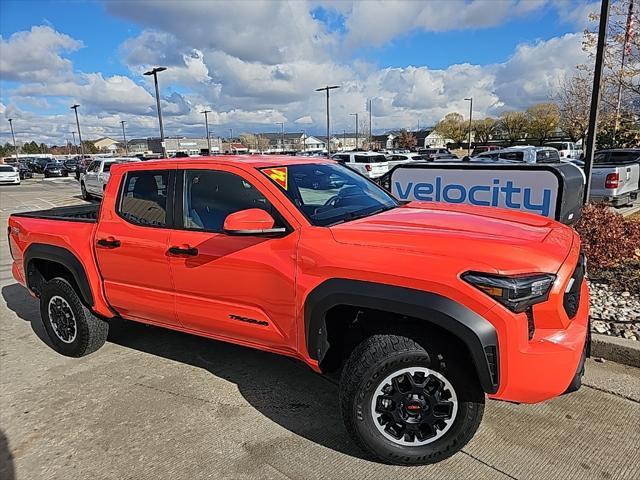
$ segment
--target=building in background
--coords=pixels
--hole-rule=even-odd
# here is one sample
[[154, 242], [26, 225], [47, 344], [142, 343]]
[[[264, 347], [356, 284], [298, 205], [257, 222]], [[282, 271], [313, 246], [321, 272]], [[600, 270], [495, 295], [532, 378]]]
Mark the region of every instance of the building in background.
[[128, 150], [130, 155], [144, 154], [150, 151], [147, 139], [132, 139], [128, 141]]
[[265, 153], [281, 153], [307, 151], [320, 151], [324, 149], [325, 142], [311, 135], [307, 135], [303, 132], [278, 133], [271, 132], [267, 133], [259, 133], [254, 135], [259, 139], [264, 139], [269, 143]]
[[115, 153], [121, 151], [119, 150], [124, 150], [124, 145], [117, 140], [113, 139], [109, 137], [103, 137], [98, 139], [91, 142], [95, 146], [98, 151], [103, 152]]
[[[210, 138], [212, 152], [208, 152], [208, 143], [206, 138], [169, 137], [171, 138], [165, 138], [165, 147], [167, 155], [171, 156], [177, 153], [192, 155], [200, 155], [215, 154], [221, 152], [221, 144], [219, 138]], [[159, 138], [147, 138], [148, 149], [155, 153], [162, 153], [162, 146]]]
[[360, 133], [356, 138], [356, 134], [352, 132], [344, 132], [346, 133], [335, 135], [332, 141], [332, 147], [336, 144], [338, 150], [347, 150], [364, 149], [368, 149], [369, 145], [369, 141], [368, 134], [364, 134]]

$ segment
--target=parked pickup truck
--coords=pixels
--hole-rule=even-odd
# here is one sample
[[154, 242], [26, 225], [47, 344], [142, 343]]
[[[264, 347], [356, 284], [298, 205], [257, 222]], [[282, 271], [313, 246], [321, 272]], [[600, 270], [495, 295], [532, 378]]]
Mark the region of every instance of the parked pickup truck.
[[122, 158], [109, 157], [95, 159], [91, 161], [84, 172], [80, 173], [79, 177], [82, 197], [86, 200], [96, 197], [102, 197], [110, 176], [110, 167], [116, 163], [123, 163], [135, 161], [141, 161], [137, 158], [122, 157]]
[[316, 372], [338, 379], [341, 411], [348, 431], [361, 447], [384, 462], [413, 465], [438, 462], [460, 450], [475, 434], [483, 416], [485, 396], [513, 402], [536, 403], [578, 389], [589, 347], [588, 326], [589, 299], [579, 238], [571, 228], [540, 216], [489, 207], [413, 202], [402, 205], [372, 182], [348, 168], [326, 159], [276, 156], [224, 157], [114, 164], [102, 203], [10, 215], [8, 223], [13, 276], [39, 300], [41, 316], [55, 349], [64, 356], [81, 357], [97, 350], [106, 341], [111, 319], [119, 317], [294, 357]]
[[635, 201], [640, 193], [640, 148], [630, 149], [620, 149], [602, 150], [595, 153], [591, 179], [591, 198], [595, 201], [602, 201], [610, 203], [614, 206], [623, 206]]
[[558, 151], [560, 158], [565, 159], [582, 159], [584, 155], [583, 154], [583, 150], [579, 147], [573, 142], [548, 142], [543, 145], [554, 148]]

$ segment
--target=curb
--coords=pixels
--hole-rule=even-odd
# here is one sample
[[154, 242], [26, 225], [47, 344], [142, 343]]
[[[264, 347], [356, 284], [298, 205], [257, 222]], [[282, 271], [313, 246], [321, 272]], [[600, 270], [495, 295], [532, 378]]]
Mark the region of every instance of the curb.
[[626, 365], [640, 368], [640, 341], [636, 341], [623, 338], [604, 335], [593, 333], [592, 340], [591, 353], [592, 357], [598, 357], [618, 363]]

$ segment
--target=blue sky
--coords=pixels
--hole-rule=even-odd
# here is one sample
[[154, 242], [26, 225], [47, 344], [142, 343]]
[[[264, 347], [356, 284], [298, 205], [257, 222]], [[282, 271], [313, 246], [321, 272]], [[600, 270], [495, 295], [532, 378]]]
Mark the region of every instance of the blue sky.
[[[198, 109], [213, 108], [212, 125], [236, 131], [270, 131], [275, 122], [285, 121], [287, 128], [322, 132], [323, 102], [312, 90], [328, 82], [343, 85], [335, 94], [336, 130], [349, 127], [348, 113], [361, 110], [370, 97], [374, 103], [374, 130], [432, 124], [449, 111], [462, 110], [464, 96], [474, 95], [474, 115], [495, 115], [506, 109], [518, 109], [550, 97], [553, 83], [585, 59], [579, 43], [591, 3], [585, 0], [487, 0], [436, 2], [325, 2], [321, 0], [230, 2], [151, 0], [147, 2], [3, 0], [0, 4], [0, 31], [2, 38], [0, 81], [0, 116], [29, 119], [40, 116], [55, 125], [65, 123], [69, 102], [80, 102], [92, 135], [115, 133], [121, 118], [129, 122], [138, 135], [154, 134], [153, 90], [141, 73], [150, 65], [170, 61], [170, 69], [160, 77], [168, 127], [178, 134], [190, 134], [198, 128]], [[31, 133], [56, 142], [66, 125], [52, 129], [31, 129]]]

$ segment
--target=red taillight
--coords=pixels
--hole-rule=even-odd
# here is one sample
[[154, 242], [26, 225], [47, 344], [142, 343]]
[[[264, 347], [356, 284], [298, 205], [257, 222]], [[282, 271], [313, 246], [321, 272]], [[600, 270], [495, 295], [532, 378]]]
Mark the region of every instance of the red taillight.
[[366, 170], [370, 172], [372, 169], [371, 165], [368, 164], [364, 167], [366, 167]]
[[620, 173], [616, 172], [615, 173], [611, 173], [606, 176], [605, 183], [605, 188], [612, 189], [618, 188], [619, 184], [619, 174]]

